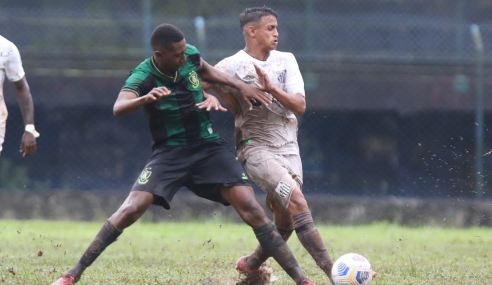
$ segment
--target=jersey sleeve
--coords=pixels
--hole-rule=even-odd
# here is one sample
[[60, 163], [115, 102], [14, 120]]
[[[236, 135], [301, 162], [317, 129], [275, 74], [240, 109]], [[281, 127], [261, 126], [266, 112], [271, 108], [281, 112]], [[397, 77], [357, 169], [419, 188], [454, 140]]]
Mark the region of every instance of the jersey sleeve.
[[198, 50], [195, 46], [188, 44], [187, 43], [187, 48], [185, 52], [185, 54], [187, 58], [194, 66], [197, 70], [199, 69], [201, 61], [201, 56]]
[[9, 81], [16, 82], [23, 78], [25, 75], [20, 54], [17, 48], [13, 43], [11, 48], [12, 48], [11, 52], [7, 55], [9, 57], [6, 61], [5, 69], [6, 75], [9, 80]]
[[[234, 77], [236, 73], [235, 66], [234, 68], [234, 63], [233, 58], [229, 57], [222, 60], [214, 66], [216, 67], [216, 68], [225, 73], [229, 75]], [[225, 94], [229, 93], [233, 88], [222, 84], [216, 83], [214, 86], [213, 90], [217, 93], [222, 97]]]
[[289, 54], [289, 57], [287, 58], [286, 67], [287, 71], [286, 76], [285, 87], [284, 87], [286, 92], [292, 94], [300, 94], [305, 96], [304, 83], [299, 67], [295, 58], [293, 54]]
[[234, 62], [232, 57], [229, 57], [222, 60], [214, 66], [223, 72], [231, 76], [234, 76], [236, 72], [236, 70]]
[[157, 87], [156, 79], [152, 75], [148, 73], [137, 70], [133, 70], [127, 79], [125, 84], [120, 91], [127, 91], [132, 92], [138, 96], [138, 97], [146, 95], [155, 87]]

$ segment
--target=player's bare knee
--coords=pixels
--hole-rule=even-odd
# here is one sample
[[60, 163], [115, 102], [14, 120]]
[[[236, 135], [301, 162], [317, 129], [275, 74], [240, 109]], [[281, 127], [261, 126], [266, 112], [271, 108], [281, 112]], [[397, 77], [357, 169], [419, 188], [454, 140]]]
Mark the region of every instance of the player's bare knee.
[[121, 219], [132, 223], [136, 221], [142, 216], [146, 209], [145, 208], [135, 204], [126, 204], [121, 207], [120, 208], [117, 213], [120, 217]]
[[256, 200], [252, 201], [251, 201], [244, 210], [253, 216], [257, 219], [261, 219], [262, 217], [266, 217], [266, 213], [265, 215], [263, 208], [260, 205]]
[[297, 188], [296, 189], [292, 195], [289, 204], [289, 212], [292, 214], [309, 210], [307, 202], [304, 196], [301, 191]]
[[242, 207], [240, 211], [238, 211], [242, 219], [249, 225], [254, 226], [252, 227], [259, 226], [260, 226], [268, 222], [269, 220], [260, 204], [254, 199], [253, 199], [242, 204]]

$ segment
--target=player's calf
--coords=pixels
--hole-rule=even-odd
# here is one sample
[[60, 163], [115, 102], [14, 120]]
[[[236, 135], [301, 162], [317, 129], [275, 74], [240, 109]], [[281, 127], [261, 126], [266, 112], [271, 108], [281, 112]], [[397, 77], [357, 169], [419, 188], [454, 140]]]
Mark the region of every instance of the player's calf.
[[271, 222], [261, 227], [253, 229], [258, 240], [261, 246], [265, 252], [268, 256], [272, 256], [293, 280], [298, 284], [307, 277], [305, 276], [299, 267], [297, 261], [290, 250], [278, 231], [275, 227]]
[[298, 238], [301, 243], [314, 259], [316, 263], [325, 273], [331, 280], [331, 270], [333, 266], [333, 262], [329, 254], [319, 233], [314, 224], [310, 211], [306, 211], [298, 213], [292, 215], [292, 219], [294, 224], [294, 228], [297, 234]]
[[103, 226], [90, 245], [77, 263], [72, 269], [67, 272], [67, 274], [73, 277], [75, 281], [79, 281], [84, 270], [92, 264], [96, 259], [105, 249], [107, 247], [115, 241], [122, 232], [119, 228], [118, 230], [108, 219]]
[[[248, 268], [255, 269], [259, 269], [265, 262], [269, 257], [267, 253], [262, 249], [261, 245], [259, 245], [251, 255], [246, 259], [245, 258], [245, 263], [244, 265]], [[277, 229], [280, 234], [285, 242], [287, 242], [291, 235], [293, 231], [292, 229], [288, 229], [277, 227]]]

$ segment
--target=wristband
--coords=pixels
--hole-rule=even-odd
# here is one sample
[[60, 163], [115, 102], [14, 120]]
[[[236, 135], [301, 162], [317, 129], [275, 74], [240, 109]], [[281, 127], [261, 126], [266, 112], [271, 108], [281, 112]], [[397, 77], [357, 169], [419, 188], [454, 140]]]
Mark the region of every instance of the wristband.
[[25, 132], [29, 132], [30, 133], [36, 138], [37, 138], [41, 135], [35, 130], [35, 126], [32, 124], [28, 124], [26, 125], [25, 126]]

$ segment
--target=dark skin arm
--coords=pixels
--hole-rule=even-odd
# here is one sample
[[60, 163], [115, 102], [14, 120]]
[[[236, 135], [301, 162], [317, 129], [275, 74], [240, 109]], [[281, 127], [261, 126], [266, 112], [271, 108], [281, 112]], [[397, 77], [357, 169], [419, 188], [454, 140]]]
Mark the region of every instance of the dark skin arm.
[[263, 70], [254, 63], [255, 68], [257, 73], [259, 77], [259, 81], [262, 85], [265, 91], [269, 93], [283, 105], [286, 108], [298, 116], [302, 116], [306, 110], [306, 106], [305, 97], [300, 94], [292, 94], [288, 93], [281, 89], [271, 84], [267, 75]]
[[251, 100], [259, 102], [267, 106], [272, 103], [271, 99], [264, 91], [257, 88], [251, 86], [247, 84], [241, 80], [228, 75], [222, 72], [216, 68], [210, 65], [202, 59], [201, 60], [199, 71], [200, 78], [205, 81], [211, 83], [219, 83], [231, 87], [238, 89], [243, 96], [245, 100], [248, 103], [250, 111], [253, 107]]
[[172, 93], [165, 87], [157, 87], [152, 89], [149, 93], [143, 96], [139, 97], [134, 93], [130, 91], [121, 91], [114, 105], [113, 112], [116, 117], [123, 117], [133, 113], [139, 109], [146, 104], [154, 102], [159, 100]]
[[[22, 113], [23, 119], [25, 125], [30, 124], [34, 124], [34, 109], [33, 102], [31, 94], [30, 89], [25, 76], [18, 81], [14, 82], [20, 107]], [[36, 141], [34, 135], [28, 132], [24, 132], [21, 143], [20, 150], [24, 157], [29, 156], [35, 152], [37, 148]]]

